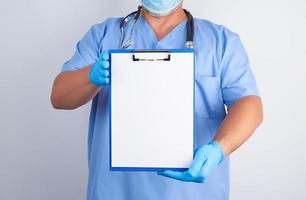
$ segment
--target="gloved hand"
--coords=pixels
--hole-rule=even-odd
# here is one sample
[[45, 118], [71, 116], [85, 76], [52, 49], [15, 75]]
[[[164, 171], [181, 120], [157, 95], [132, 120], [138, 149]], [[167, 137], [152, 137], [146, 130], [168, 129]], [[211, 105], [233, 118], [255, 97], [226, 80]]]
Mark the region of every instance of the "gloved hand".
[[92, 66], [89, 75], [89, 79], [91, 83], [98, 87], [108, 85], [109, 81], [109, 77], [108, 79], [109, 74], [109, 70], [108, 70], [110, 65], [109, 62], [109, 55], [107, 51], [100, 53], [100, 55], [98, 61], [94, 64]]
[[171, 178], [179, 180], [188, 182], [192, 182], [203, 183], [205, 180], [216, 167], [222, 162], [224, 155], [224, 153], [222, 147], [216, 142], [212, 142], [207, 145], [202, 146], [196, 151], [193, 162], [192, 162], [191, 166], [188, 171], [183, 172], [179, 172], [168, 170], [167, 170], [163, 172], [158, 172], [159, 175], [162, 175]]

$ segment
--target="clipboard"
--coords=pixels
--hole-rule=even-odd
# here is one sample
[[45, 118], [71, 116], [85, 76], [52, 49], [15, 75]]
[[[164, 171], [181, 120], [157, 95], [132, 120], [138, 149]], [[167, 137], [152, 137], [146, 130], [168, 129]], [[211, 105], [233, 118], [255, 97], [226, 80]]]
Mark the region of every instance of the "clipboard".
[[188, 169], [193, 159], [194, 143], [194, 70], [194, 51], [190, 49], [154, 50], [131, 50], [110, 50], [110, 84], [109, 88], [110, 150], [110, 171], [160, 171], [168, 169], [178, 171], [183, 171]]

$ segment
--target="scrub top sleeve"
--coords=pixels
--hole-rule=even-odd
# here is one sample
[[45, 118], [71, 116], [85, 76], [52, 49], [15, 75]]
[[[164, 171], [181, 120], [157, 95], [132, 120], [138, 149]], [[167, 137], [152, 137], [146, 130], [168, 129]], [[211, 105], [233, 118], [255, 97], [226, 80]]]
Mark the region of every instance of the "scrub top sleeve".
[[91, 28], [76, 45], [75, 53], [74, 54], [71, 59], [64, 63], [64, 64], [62, 68], [62, 72], [67, 71], [72, 71], [79, 70], [87, 66], [96, 62], [99, 56], [99, 52], [100, 48], [99, 45], [101, 42], [102, 34], [104, 31], [105, 27], [104, 23], [101, 24], [92, 26]]
[[240, 40], [239, 35], [228, 30], [224, 30], [224, 42], [222, 54], [221, 67], [221, 84], [224, 103], [229, 109], [236, 101], [245, 96], [254, 95], [259, 96], [259, 92], [257, 88], [256, 81], [250, 66], [248, 56], [243, 45]]

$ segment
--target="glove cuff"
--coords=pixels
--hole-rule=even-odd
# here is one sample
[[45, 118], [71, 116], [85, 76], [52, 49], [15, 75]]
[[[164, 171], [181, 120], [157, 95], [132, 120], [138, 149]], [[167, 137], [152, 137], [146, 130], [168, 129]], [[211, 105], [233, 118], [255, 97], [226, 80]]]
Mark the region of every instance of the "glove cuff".
[[224, 157], [224, 153], [223, 149], [219, 143], [215, 141], [213, 141], [208, 144], [211, 145], [217, 149], [220, 153], [221, 154], [220, 157], [221, 157], [219, 163], [217, 164], [219, 164], [223, 161]]

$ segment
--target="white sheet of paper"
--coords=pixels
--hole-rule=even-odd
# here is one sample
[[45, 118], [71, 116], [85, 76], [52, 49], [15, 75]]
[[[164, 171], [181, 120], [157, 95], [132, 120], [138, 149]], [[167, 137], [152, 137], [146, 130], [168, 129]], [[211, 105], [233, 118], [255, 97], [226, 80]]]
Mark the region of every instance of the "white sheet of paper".
[[[121, 53], [117, 52], [111, 54], [111, 168], [130, 168], [188, 168], [193, 158], [193, 129], [194, 107], [194, 54], [190, 52], [171, 53], [171, 61], [133, 61], [132, 58], [133, 53]], [[159, 54], [155, 53], [138, 53], [137, 55], [142, 58], [154, 58]]]

